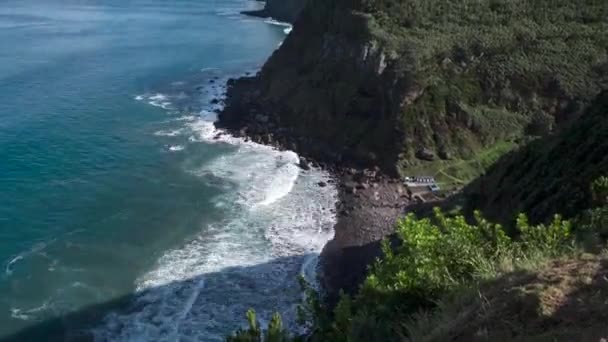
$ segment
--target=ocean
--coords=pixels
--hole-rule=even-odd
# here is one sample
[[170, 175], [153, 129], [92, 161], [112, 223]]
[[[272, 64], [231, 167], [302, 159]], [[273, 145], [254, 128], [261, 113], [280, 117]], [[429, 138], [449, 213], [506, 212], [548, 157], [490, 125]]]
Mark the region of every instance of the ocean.
[[331, 176], [322, 170], [301, 171], [296, 153], [276, 150], [219, 133], [213, 124], [229, 78], [256, 72], [289, 33], [290, 27], [272, 21], [240, 15], [240, 11], [258, 8], [262, 4], [252, 0], [105, 0], [0, 0], [0, 341], [96, 340], [101, 341], [221, 341], [228, 332], [245, 324], [245, 310], [254, 307], [263, 323], [277, 310], [283, 313], [287, 326], [295, 326], [295, 307], [303, 300], [297, 277], [302, 274], [313, 282], [319, 252], [333, 235], [337, 194], [335, 186], [318, 187]]

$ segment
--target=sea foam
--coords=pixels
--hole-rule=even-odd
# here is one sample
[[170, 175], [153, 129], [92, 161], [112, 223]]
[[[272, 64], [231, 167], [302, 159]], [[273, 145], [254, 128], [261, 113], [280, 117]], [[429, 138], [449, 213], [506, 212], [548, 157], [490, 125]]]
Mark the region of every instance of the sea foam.
[[[245, 322], [241, 318], [249, 308], [255, 307], [261, 321], [266, 321], [277, 310], [282, 312], [286, 327], [295, 327], [296, 308], [303, 298], [297, 279], [300, 273], [314, 284], [317, 258], [325, 243], [332, 238], [335, 219], [333, 212], [337, 198], [337, 191], [331, 183], [325, 188], [318, 187], [317, 182], [329, 182], [330, 175], [319, 169], [304, 171], [298, 167], [299, 156], [291, 151], [281, 151], [233, 136], [215, 128], [217, 107], [208, 106], [193, 118], [166, 122], [167, 127], [157, 133], [161, 139], [174, 139], [178, 136], [188, 137], [188, 144], [225, 144], [232, 148], [218, 157], [195, 164], [186, 163], [189, 167], [183, 170], [199, 178], [202, 182], [223, 189], [221, 194], [212, 199], [212, 205], [223, 212], [223, 219], [201, 226], [200, 234], [160, 257], [153, 268], [138, 278], [136, 285], [139, 294], [129, 310], [113, 313], [107, 316], [102, 326], [94, 331], [98, 340], [126, 341], [139, 340], [164, 340], [223, 341], [225, 334]], [[208, 89], [207, 93], [221, 98], [222, 94], [216, 89]]]

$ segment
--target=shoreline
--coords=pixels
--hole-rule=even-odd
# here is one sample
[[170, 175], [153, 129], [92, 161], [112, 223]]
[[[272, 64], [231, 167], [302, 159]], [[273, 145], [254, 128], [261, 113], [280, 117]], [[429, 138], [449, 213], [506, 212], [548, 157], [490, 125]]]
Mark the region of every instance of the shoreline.
[[[406, 189], [399, 178], [382, 171], [379, 167], [364, 167], [348, 160], [344, 160], [326, 148], [305, 137], [290, 135], [291, 131], [275, 122], [259, 108], [235, 108], [234, 104], [241, 104], [240, 98], [246, 95], [239, 86], [235, 87], [237, 80], [233, 79], [228, 81], [224, 107], [218, 113], [218, 119], [215, 123], [216, 127], [222, 129], [228, 134], [281, 150], [291, 150], [299, 155], [301, 169], [308, 170], [312, 167], [317, 167], [329, 172], [338, 191], [338, 201], [336, 205], [336, 223], [334, 227], [334, 238], [326, 243], [319, 257], [319, 283], [326, 296], [326, 301], [331, 305], [337, 301], [340, 290], [354, 294], [367, 275], [368, 266], [381, 256], [381, 241], [394, 233], [396, 220], [414, 203], [410, 200]], [[246, 82], [252, 77], [240, 77], [237, 83]], [[253, 83], [248, 85], [246, 91], [256, 91], [250, 87]], [[226, 114], [238, 110], [238, 115]], [[318, 187], [324, 187], [328, 185], [319, 182]]]

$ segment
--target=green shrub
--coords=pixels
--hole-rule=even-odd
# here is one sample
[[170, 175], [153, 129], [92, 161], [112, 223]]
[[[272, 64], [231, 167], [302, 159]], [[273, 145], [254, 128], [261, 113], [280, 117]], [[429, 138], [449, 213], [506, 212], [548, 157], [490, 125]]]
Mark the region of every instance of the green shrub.
[[297, 339], [291, 338], [288, 332], [283, 329], [281, 316], [277, 313], [273, 315], [267, 329], [263, 332], [259, 325], [256, 318], [255, 310], [251, 309], [247, 311], [248, 329], [239, 329], [232, 335], [226, 338], [226, 342], [281, 342], [298, 341]]
[[604, 205], [608, 205], [608, 177], [600, 177], [592, 183], [591, 189], [595, 202], [600, 206]]
[[[308, 341], [348, 342], [353, 341], [398, 341], [402, 328], [402, 323], [408, 320], [421, 309], [433, 307], [440, 298], [463, 287], [474, 287], [480, 281], [497, 277], [502, 273], [537, 264], [568, 252], [574, 244], [571, 223], [557, 215], [550, 225], [530, 225], [526, 216], [522, 214], [517, 217], [517, 233], [511, 238], [502, 226], [490, 222], [483, 218], [479, 212], [475, 212], [475, 224], [469, 224], [462, 215], [449, 216], [435, 208], [432, 218], [419, 218], [410, 213], [397, 223], [397, 233], [400, 243], [392, 247], [386, 240], [383, 244], [384, 257], [372, 265], [369, 275], [356, 297], [350, 297], [343, 294], [332, 314], [325, 308], [318, 294], [302, 280], [307, 300], [299, 309], [299, 321], [311, 332]], [[249, 320], [249, 329], [239, 331], [227, 340], [231, 342], [278, 342], [297, 341], [283, 330], [279, 316], [275, 315], [266, 332], [262, 333], [255, 319], [255, 314], [251, 310], [247, 316]]]

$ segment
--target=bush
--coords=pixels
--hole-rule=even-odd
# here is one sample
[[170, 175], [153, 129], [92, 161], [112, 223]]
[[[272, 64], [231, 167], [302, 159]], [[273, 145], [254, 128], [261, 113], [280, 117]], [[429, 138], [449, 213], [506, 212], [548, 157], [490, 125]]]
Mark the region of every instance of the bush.
[[267, 329], [263, 332], [259, 325], [256, 318], [255, 310], [251, 309], [247, 311], [248, 329], [239, 329], [232, 335], [226, 338], [226, 342], [287, 342], [292, 341], [297, 342], [298, 340], [290, 337], [287, 331], [283, 329], [281, 316], [277, 313], [273, 315]]
[[[475, 212], [475, 224], [469, 224], [463, 216], [448, 216], [435, 208], [433, 218], [418, 218], [411, 213], [397, 223], [397, 234], [401, 244], [391, 247], [387, 241], [383, 245], [384, 256], [371, 267], [369, 275], [358, 294], [353, 298], [343, 295], [331, 316], [317, 294], [302, 281], [307, 297], [306, 303], [300, 308], [300, 322], [310, 331], [309, 341], [365, 341], [374, 340], [391, 341], [396, 340], [401, 329], [400, 322], [407, 321], [417, 310], [433, 307], [438, 299], [465, 286], [473, 286], [483, 280], [496, 277], [505, 272], [532, 264], [536, 265], [548, 259], [568, 252], [574, 241], [570, 222], [556, 215], [551, 225], [530, 225], [525, 214], [517, 218], [517, 234], [513, 237], [508, 236], [502, 226], [486, 221], [479, 212]], [[283, 331], [279, 315], [275, 315], [264, 335], [255, 320], [255, 314], [251, 310], [248, 314], [249, 329], [240, 331], [227, 340], [234, 342], [265, 341], [280, 342], [297, 340]]]
[[608, 205], [608, 177], [600, 177], [592, 183], [591, 189], [594, 199], [597, 205], [601, 206]]

